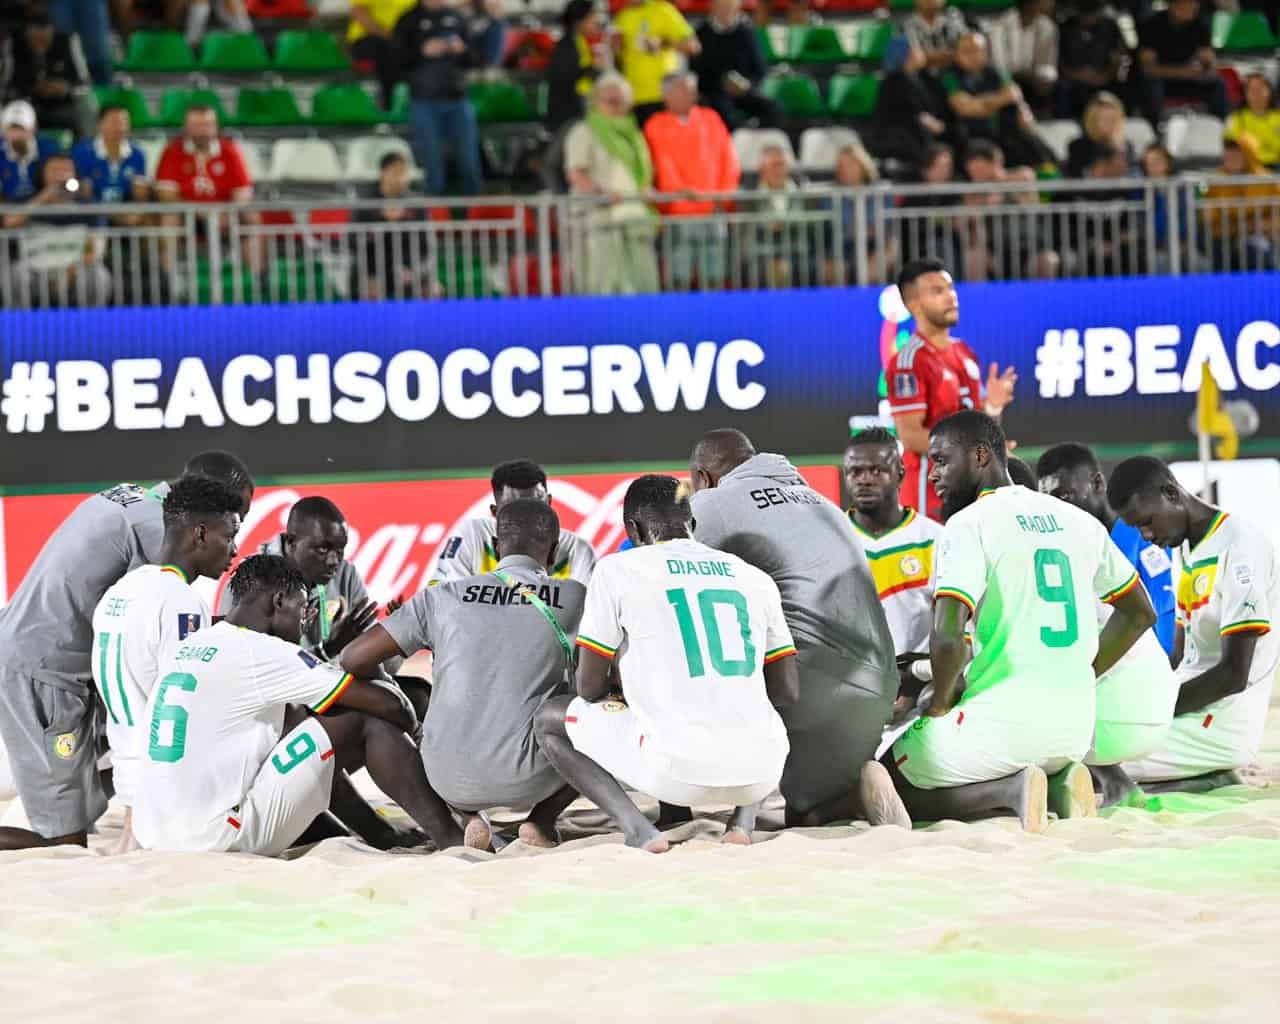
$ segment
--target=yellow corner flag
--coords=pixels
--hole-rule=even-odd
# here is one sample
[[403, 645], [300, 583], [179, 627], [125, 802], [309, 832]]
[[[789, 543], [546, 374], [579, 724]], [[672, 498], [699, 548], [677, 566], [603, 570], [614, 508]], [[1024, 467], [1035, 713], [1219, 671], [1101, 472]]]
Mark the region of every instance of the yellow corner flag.
[[1239, 445], [1237, 433], [1233, 421], [1221, 406], [1219, 387], [1206, 361], [1202, 366], [1202, 377], [1197, 403], [1197, 430], [1202, 436], [1218, 439], [1217, 459], [1230, 461], [1236, 457]]

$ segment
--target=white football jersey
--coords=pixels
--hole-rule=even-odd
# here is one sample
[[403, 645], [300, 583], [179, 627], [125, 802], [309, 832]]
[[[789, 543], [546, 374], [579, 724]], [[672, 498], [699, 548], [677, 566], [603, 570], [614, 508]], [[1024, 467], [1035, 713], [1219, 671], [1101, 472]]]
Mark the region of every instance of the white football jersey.
[[229, 814], [237, 808], [283, 732], [286, 704], [304, 704], [320, 713], [337, 701], [353, 678], [287, 641], [222, 622], [190, 636], [161, 668], [160, 679], [146, 708], [147, 738], [134, 817], [134, 830], [142, 846], [176, 850], [215, 850]]
[[94, 642], [91, 671], [106, 711], [108, 741], [111, 747], [115, 789], [121, 800], [131, 805], [135, 802], [137, 779], [146, 740], [146, 705], [156, 685], [160, 666], [169, 660], [186, 637], [211, 624], [208, 606], [192, 587], [181, 569], [174, 566], [145, 565], [128, 573], [105, 592], [93, 615]]
[[894, 640], [895, 654], [928, 653], [933, 618], [932, 613], [934, 586], [934, 545], [943, 532], [942, 525], [907, 508], [900, 524], [879, 537], [874, 537], [861, 530], [850, 511], [850, 520], [867, 556], [880, 600]]
[[[499, 558], [495, 548], [496, 530], [496, 519], [491, 516], [464, 520], [458, 532], [450, 537], [442, 548], [430, 581], [431, 585], [490, 573], [498, 566]], [[571, 531], [562, 529], [549, 574], [553, 578], [569, 578], [585, 584], [589, 582], [596, 563], [595, 551], [587, 541]]]
[[643, 729], [642, 743], [669, 762], [671, 774], [682, 783], [711, 787], [740, 785], [780, 769], [789, 749], [785, 727], [767, 697], [762, 666], [796, 652], [776, 586], [769, 576], [742, 560], [687, 538], [612, 554], [598, 562], [590, 584], [577, 644], [616, 661], [626, 700]]

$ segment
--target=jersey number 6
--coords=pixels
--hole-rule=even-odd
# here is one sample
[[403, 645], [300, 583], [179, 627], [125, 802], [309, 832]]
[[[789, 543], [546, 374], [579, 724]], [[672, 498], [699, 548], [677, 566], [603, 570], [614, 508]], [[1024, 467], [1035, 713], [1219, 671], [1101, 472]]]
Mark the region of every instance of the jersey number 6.
[[[180, 705], [166, 703], [170, 689], [176, 688], [185, 692], [193, 692], [197, 686], [197, 679], [189, 673], [174, 672], [167, 675], [160, 682], [150, 728], [148, 753], [152, 762], [173, 763], [181, 760], [184, 755], [188, 718], [188, 710]], [[172, 722], [172, 733], [168, 743], [161, 742], [161, 727], [163, 722]]]

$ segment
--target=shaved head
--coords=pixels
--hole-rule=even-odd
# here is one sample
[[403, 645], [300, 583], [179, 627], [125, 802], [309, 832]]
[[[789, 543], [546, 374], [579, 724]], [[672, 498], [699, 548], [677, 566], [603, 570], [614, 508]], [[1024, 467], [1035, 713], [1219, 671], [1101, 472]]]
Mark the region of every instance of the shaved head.
[[751, 440], [743, 433], [735, 429], [721, 428], [706, 433], [694, 448], [690, 460], [691, 478], [694, 492], [716, 486], [722, 477], [757, 454]]

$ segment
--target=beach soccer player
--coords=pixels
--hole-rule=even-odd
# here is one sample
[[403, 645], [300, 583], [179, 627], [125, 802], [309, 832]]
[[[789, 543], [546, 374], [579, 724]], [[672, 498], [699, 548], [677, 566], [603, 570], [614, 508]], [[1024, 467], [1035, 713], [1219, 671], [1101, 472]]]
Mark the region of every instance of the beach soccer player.
[[551, 578], [548, 571], [560, 537], [559, 517], [547, 502], [520, 498], [502, 505], [497, 511], [495, 553], [499, 559], [492, 572], [443, 583], [419, 592], [405, 606], [350, 644], [341, 656], [344, 669], [364, 676], [389, 656], [408, 655], [429, 647], [434, 657], [432, 693], [423, 722], [421, 755], [431, 787], [452, 807], [466, 816], [466, 845], [482, 849], [490, 847], [491, 831], [481, 811], [498, 806], [532, 810], [518, 831], [522, 841], [543, 848], [557, 843], [556, 819], [574, 797], [533, 736], [534, 713], [547, 698], [571, 693], [575, 658], [573, 643], [582, 613], [587, 588], [576, 580]]
[[234, 560], [242, 497], [236, 489], [209, 478], [187, 476], [174, 483], [163, 501], [165, 531], [160, 553], [161, 564], [137, 567], [108, 589], [93, 614], [94, 645], [93, 678], [106, 713], [106, 734], [111, 751], [115, 792], [127, 809], [117, 853], [136, 848], [132, 833], [132, 807], [136, 800], [137, 779], [148, 738], [148, 724], [143, 716], [162, 664], [167, 663], [187, 637], [212, 623], [207, 605], [191, 585], [197, 578], [219, 579]]
[[395, 689], [360, 680], [298, 648], [307, 593], [301, 573], [280, 556], [253, 555], [240, 565], [230, 583], [234, 603], [225, 620], [190, 635], [164, 666], [145, 712], [149, 739], [140, 774], [133, 824], [139, 843], [149, 849], [278, 855], [299, 840], [316, 822], [323, 831], [329, 810], [376, 846], [400, 845], [392, 829], [365, 805], [353, 810], [346, 798], [335, 800], [336, 780], [365, 766], [376, 785], [419, 823], [439, 848], [461, 844], [462, 832], [442, 801], [431, 790], [410, 736], [417, 724], [412, 707]]
[[1204, 790], [1238, 781], [1234, 771], [1247, 765], [1259, 754], [1280, 650], [1272, 619], [1280, 605], [1280, 576], [1275, 549], [1260, 530], [1185, 491], [1160, 459], [1140, 456], [1118, 464], [1108, 483], [1108, 500], [1121, 517], [1150, 543], [1180, 548], [1180, 570], [1176, 589], [1179, 621], [1175, 655], [1182, 654], [1175, 673], [1178, 689], [1173, 721], [1162, 747], [1142, 760], [1124, 765], [1128, 775], [1146, 790], [1156, 792], [1167, 789]]
[[[900, 792], [914, 818], [971, 818], [999, 810], [1014, 811], [1029, 831], [1044, 829], [1049, 805], [1062, 818], [1096, 814], [1092, 779], [1082, 762], [1094, 733], [1096, 679], [1114, 665], [1153, 624], [1155, 615], [1136, 573], [1096, 519], [1073, 506], [1009, 482], [1006, 466], [1006, 441], [997, 421], [981, 412], [964, 411], [944, 420], [932, 430], [929, 448], [932, 484], [942, 500], [946, 522], [938, 553], [931, 655], [934, 693], [924, 713], [885, 755], [898, 774]], [[1113, 605], [1112, 615], [1100, 634], [1094, 609], [1095, 597]], [[972, 664], [964, 630], [973, 621]]]
[[[776, 586], [767, 575], [734, 556], [707, 547], [692, 538], [690, 506], [674, 477], [642, 476], [631, 484], [624, 498], [623, 521], [634, 548], [602, 558], [590, 582], [579, 635], [578, 696], [553, 698], [544, 704], [537, 717], [538, 744], [566, 782], [601, 808], [622, 829], [628, 845], [664, 853], [669, 843], [622, 790], [624, 785], [680, 808], [725, 804], [733, 806], [724, 841], [749, 844], [758, 803], [777, 787], [788, 752], [787, 732], [776, 710], [796, 700], [795, 649]], [[620, 684], [622, 700], [612, 692]]]

